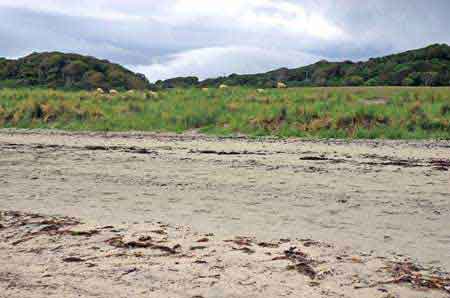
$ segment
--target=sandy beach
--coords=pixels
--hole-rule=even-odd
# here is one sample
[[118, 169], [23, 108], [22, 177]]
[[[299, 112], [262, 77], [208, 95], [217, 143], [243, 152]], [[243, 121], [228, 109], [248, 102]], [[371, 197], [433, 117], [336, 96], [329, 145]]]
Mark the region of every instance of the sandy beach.
[[[450, 141], [369, 141], [259, 140], [218, 138], [190, 135], [127, 133], [67, 133], [52, 131], [0, 130], [0, 208], [4, 213], [0, 219], [1, 254], [9, 257], [1, 259], [0, 286], [6, 287], [8, 297], [110, 297], [113, 292], [119, 297], [264, 297], [298, 297], [299, 293], [307, 297], [447, 297], [446, 289], [414, 289], [414, 282], [385, 282], [396, 278], [392, 264], [419, 264], [431, 277], [450, 271], [450, 188], [449, 183]], [[64, 221], [68, 217], [83, 223], [50, 228], [51, 233], [35, 233], [49, 224], [41, 222], [53, 217]], [[91, 235], [59, 233], [67, 228], [102, 231]], [[130, 249], [129, 242], [140, 238], [152, 242], [149, 246]], [[159, 252], [155, 257], [155, 242], [171, 248], [181, 245], [179, 250]], [[73, 255], [80, 258], [66, 263], [63, 259]], [[166, 230], [160, 234], [151, 232], [162, 228]], [[207, 246], [198, 250], [190, 250], [196, 246]], [[315, 273], [314, 279], [309, 275], [309, 268]], [[208, 237], [207, 244], [197, 242]], [[34, 236], [23, 243], [18, 240]], [[108, 241], [119, 236], [121, 241]]]

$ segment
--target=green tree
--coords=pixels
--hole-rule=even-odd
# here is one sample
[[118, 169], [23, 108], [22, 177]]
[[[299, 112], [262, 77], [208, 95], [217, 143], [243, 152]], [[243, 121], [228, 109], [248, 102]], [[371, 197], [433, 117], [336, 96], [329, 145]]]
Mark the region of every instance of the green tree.
[[346, 80], [346, 84], [350, 86], [360, 86], [364, 84], [364, 79], [362, 77], [355, 75], [350, 77]]
[[420, 76], [422, 84], [426, 86], [434, 86], [438, 84], [439, 74], [436, 72], [424, 72], [423, 74], [422, 72]]
[[105, 76], [100, 72], [93, 71], [89, 71], [84, 74], [82, 81], [85, 88], [90, 89], [100, 88], [104, 88], [106, 87]]
[[87, 64], [79, 60], [76, 60], [71, 62], [62, 68], [63, 78], [65, 82], [65, 86], [67, 87], [71, 87], [81, 80], [84, 74], [88, 69], [89, 68]]
[[370, 79], [364, 84], [367, 86], [380, 86], [381, 84], [380, 80], [376, 77], [371, 79]]
[[414, 78], [413, 80], [411, 77], [408, 77], [406, 78], [402, 81], [402, 85], [405, 86], [414, 86], [415, 84]]
[[74, 77], [82, 77], [89, 67], [87, 64], [82, 61], [78, 60], [71, 62], [65, 66], [64, 67], [62, 70], [63, 74]]

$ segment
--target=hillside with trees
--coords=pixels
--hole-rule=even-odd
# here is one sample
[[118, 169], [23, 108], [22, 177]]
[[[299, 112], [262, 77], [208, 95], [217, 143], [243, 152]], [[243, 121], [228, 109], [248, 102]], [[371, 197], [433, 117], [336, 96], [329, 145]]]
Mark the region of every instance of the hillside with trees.
[[57, 52], [49, 52], [47, 53], [34, 53], [22, 58], [15, 60], [11, 60], [0, 58], [0, 87], [30, 87], [34, 86], [64, 89], [82, 89], [91, 90], [96, 88], [125, 90], [134, 89], [148, 89], [149, 83], [144, 75], [134, 73], [117, 64], [114, 64], [106, 60], [100, 60], [92, 57], [75, 54], [68, 54]]
[[443, 44], [436, 44], [424, 48], [378, 58], [373, 58], [363, 62], [346, 61], [342, 62], [331, 62], [323, 60], [311, 65], [292, 69], [282, 68], [264, 73], [240, 75], [234, 74], [224, 77], [208, 79], [201, 81], [196, 76], [184, 77], [178, 77], [150, 84], [144, 75], [135, 73], [117, 64], [87, 56], [55, 52], [41, 53], [34, 53], [23, 58], [12, 60], [0, 58], [0, 87], [30, 87], [34, 86], [64, 89], [74, 89], [91, 90], [96, 88], [125, 90], [136, 89], [150, 89], [157, 90], [173, 88], [206, 87], [217, 87], [223, 84], [230, 86], [245, 86], [261, 88], [271, 88], [276, 87], [278, 82], [283, 82], [289, 87], [316, 86], [450, 86], [450, 46]]
[[244, 75], [233, 74], [229, 76], [201, 81], [194, 77], [180, 78], [156, 82], [153, 87], [157, 89], [192, 86], [205, 87], [216, 87], [222, 84], [233, 86], [249, 86], [261, 88], [268, 88], [275, 87], [279, 81], [283, 82], [289, 87], [314, 86], [450, 86], [450, 47], [445, 44], [436, 44], [424, 48], [378, 58], [373, 58], [364, 62], [354, 62], [350, 61], [338, 62], [329, 62], [324, 60], [308, 66], [293, 69], [283, 68], [265, 73]]

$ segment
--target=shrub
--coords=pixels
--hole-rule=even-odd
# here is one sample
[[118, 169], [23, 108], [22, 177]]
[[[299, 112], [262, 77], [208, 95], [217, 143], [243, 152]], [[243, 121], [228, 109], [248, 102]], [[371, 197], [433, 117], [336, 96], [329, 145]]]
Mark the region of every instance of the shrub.
[[447, 104], [442, 105], [440, 111], [441, 115], [444, 116], [445, 116], [450, 113], [450, 104], [446, 103]]

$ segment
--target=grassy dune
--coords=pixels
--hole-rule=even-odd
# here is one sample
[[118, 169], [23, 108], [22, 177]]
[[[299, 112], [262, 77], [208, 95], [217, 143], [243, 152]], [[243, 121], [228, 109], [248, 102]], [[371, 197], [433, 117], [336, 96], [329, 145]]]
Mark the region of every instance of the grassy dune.
[[145, 131], [168, 131], [181, 132], [192, 129], [198, 129], [202, 132], [211, 134], [226, 135], [241, 133], [254, 136], [307, 137], [332, 138], [377, 138], [400, 139], [450, 139], [450, 88], [402, 88], [398, 87], [324, 88], [303, 88], [258, 90], [239, 88], [201, 90], [197, 89], [177, 89], [160, 92], [156, 96], [148, 92], [123, 93], [114, 96], [97, 94], [90, 92], [67, 92], [38, 89], [0, 89], [0, 127], [35, 128], [51, 128], [71, 130], [116, 131], [136, 130]]

